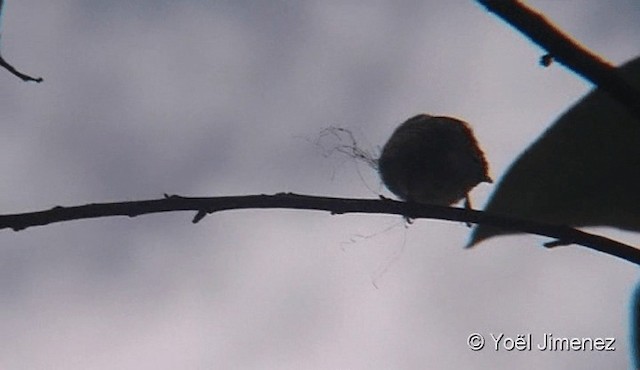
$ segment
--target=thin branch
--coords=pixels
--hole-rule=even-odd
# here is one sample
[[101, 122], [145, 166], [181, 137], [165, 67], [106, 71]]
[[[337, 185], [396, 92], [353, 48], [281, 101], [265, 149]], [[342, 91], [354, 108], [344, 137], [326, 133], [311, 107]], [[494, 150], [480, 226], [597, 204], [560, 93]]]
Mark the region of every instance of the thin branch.
[[[19, 71], [14, 67], [10, 64], [0, 55], [0, 65], [16, 76], [20, 78], [24, 81], [33, 81], [39, 83], [43, 81], [43, 78], [39, 77], [33, 77], [23, 73]], [[4, 1], [0, 0], [0, 22], [3, 16], [4, 6]]]
[[25, 82], [29, 81], [33, 81], [39, 83], [43, 81], [43, 77], [33, 77], [23, 73], [19, 71], [14, 67], [10, 64], [0, 55], [0, 65], [16, 76], [20, 78]]
[[552, 225], [507, 217], [470, 209], [424, 205], [396, 201], [388, 199], [353, 199], [313, 196], [288, 193], [280, 193], [273, 195], [258, 195], [215, 197], [185, 197], [174, 195], [166, 195], [161, 199], [112, 203], [100, 203], [69, 207], [55, 207], [49, 210], [18, 214], [0, 215], [0, 229], [8, 228], [18, 231], [30, 227], [66, 221], [113, 216], [126, 216], [133, 217], [145, 214], [179, 211], [192, 211], [197, 213], [192, 222], [196, 223], [209, 214], [221, 211], [239, 209], [297, 209], [327, 211], [333, 214], [358, 213], [402, 215], [413, 219], [426, 218], [465, 222], [490, 225], [496, 227], [551, 237], [558, 240], [554, 245], [578, 244], [628, 261], [640, 265], [640, 250], [628, 245], [600, 236], [591, 234], [565, 226]]
[[540, 13], [515, 0], [476, 0], [481, 4], [504, 20], [547, 51], [549, 56], [566, 66], [605, 91], [618, 101], [628, 108], [633, 115], [640, 120], [640, 90], [636, 89], [625, 80], [614, 66], [609, 63], [576, 42], [549, 21]]

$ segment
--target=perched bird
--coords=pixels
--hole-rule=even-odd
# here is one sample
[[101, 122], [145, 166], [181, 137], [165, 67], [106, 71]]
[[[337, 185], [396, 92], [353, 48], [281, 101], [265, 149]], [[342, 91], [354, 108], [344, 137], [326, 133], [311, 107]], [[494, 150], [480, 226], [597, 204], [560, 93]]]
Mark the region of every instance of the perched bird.
[[488, 173], [488, 164], [468, 124], [455, 118], [420, 114], [401, 124], [386, 143], [378, 160], [378, 169], [383, 182], [389, 190], [403, 200], [425, 204], [444, 205], [451, 205], [464, 198], [469, 207], [468, 192], [481, 182], [493, 182]]

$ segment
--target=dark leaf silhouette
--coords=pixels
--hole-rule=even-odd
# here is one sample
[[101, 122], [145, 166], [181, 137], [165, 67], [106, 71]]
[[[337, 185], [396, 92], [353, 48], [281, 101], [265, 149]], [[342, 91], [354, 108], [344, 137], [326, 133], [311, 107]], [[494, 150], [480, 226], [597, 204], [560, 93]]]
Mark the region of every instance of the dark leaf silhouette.
[[[640, 231], [640, 122], [634, 118], [625, 107], [600, 90], [595, 89], [564, 114], [514, 162], [500, 181], [485, 210], [492, 213], [554, 224], [573, 226], [610, 226], [627, 230]], [[480, 224], [474, 231], [468, 246], [472, 246], [492, 236], [517, 232], [503, 230]], [[636, 58], [622, 66], [619, 71], [633, 86], [640, 87], [640, 58]]]

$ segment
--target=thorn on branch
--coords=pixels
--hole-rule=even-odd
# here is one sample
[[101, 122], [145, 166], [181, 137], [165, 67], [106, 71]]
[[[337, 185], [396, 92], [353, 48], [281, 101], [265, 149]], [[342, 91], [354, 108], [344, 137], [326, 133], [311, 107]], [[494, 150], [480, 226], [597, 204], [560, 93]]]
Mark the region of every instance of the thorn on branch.
[[573, 242], [557, 239], [549, 242], [543, 243], [544, 247], [549, 248], [553, 248], [561, 246], [567, 246], [573, 244]]
[[544, 67], [549, 67], [553, 62], [553, 56], [547, 53], [542, 56], [541, 56], [539, 64]]
[[209, 213], [203, 210], [199, 210], [194, 217], [192, 221], [193, 224], [195, 224], [201, 221], [201, 220]]

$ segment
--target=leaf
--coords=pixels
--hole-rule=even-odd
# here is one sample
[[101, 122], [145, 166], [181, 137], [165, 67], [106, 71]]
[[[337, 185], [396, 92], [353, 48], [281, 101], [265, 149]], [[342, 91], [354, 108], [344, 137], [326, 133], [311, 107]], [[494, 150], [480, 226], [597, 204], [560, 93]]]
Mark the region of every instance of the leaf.
[[[492, 213], [553, 224], [573, 226], [610, 226], [627, 230], [640, 231], [640, 122], [632, 117], [625, 107], [597, 88], [587, 95], [565, 113], [517, 158], [500, 181], [485, 210]], [[478, 224], [473, 233], [468, 248], [495, 235], [518, 233]], [[640, 88], [640, 58], [636, 58], [620, 67], [621, 74], [636, 88]]]

